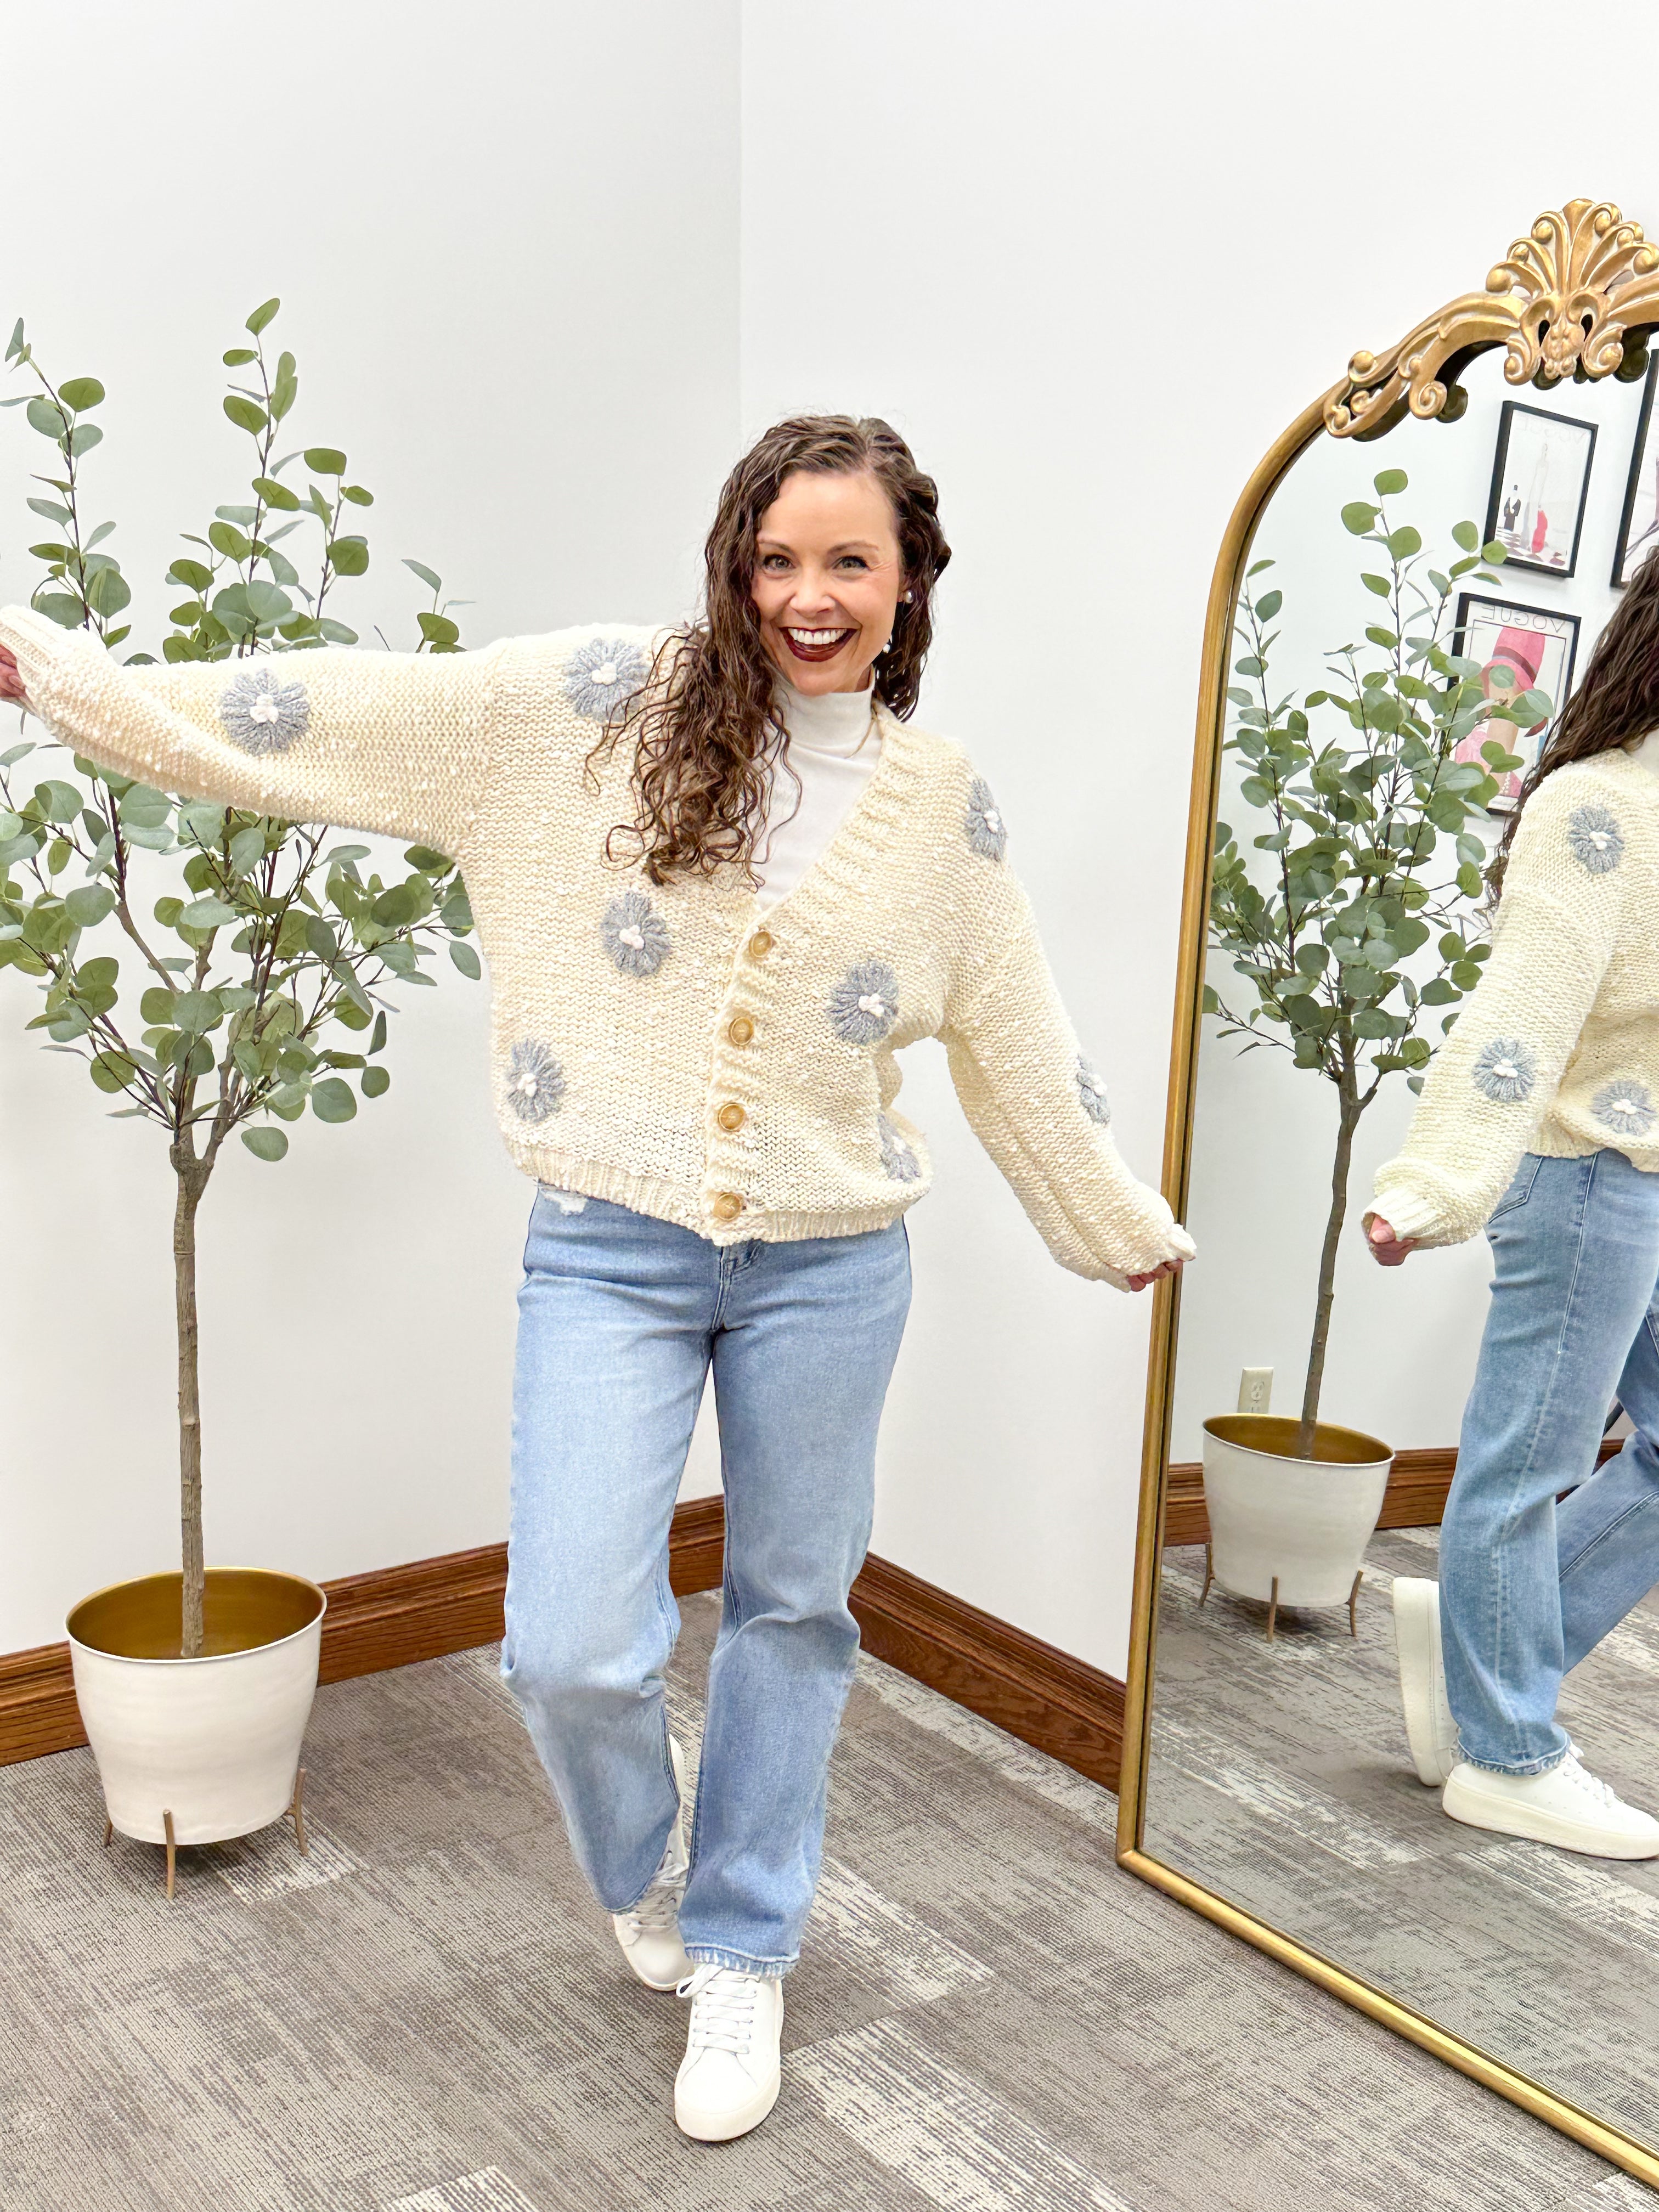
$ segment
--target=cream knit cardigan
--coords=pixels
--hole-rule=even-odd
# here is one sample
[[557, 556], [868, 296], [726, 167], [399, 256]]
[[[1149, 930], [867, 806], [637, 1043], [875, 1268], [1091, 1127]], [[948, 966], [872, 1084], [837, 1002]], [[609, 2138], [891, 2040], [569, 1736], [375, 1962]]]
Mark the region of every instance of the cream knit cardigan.
[[1428, 1075], [1403, 1150], [1378, 1171], [1369, 1219], [1380, 1213], [1400, 1237], [1436, 1245], [1464, 1241], [1485, 1224], [1528, 1152], [1570, 1158], [1614, 1148], [1645, 1171], [1659, 1170], [1659, 936], [1654, 921], [1659, 882], [1659, 777], [1619, 749], [1557, 769], [1528, 799], [1514, 838], [1486, 969]]
[[605, 860], [606, 833], [633, 818], [631, 746], [624, 738], [583, 777], [606, 710], [644, 679], [659, 632], [605, 625], [504, 641], [473, 654], [419, 656], [331, 649], [227, 663], [122, 668], [89, 638], [15, 607], [0, 611], [0, 639], [15, 655], [31, 706], [52, 732], [94, 760], [155, 787], [288, 819], [328, 822], [414, 840], [453, 856], [462, 868], [493, 984], [492, 1089], [500, 1126], [514, 1162], [538, 1181], [624, 1204], [726, 1244], [849, 1234], [890, 1224], [929, 1188], [930, 1165], [923, 1133], [896, 1109], [897, 1052], [921, 1037], [940, 1037], [967, 1117], [1060, 1264], [1081, 1276], [1115, 1282], [1193, 1251], [1163, 1199], [1129, 1175], [1109, 1134], [1105, 1093], [1060, 1005], [988, 790], [957, 746], [878, 709], [882, 758], [864, 793], [801, 884], [763, 915], [740, 865], [724, 862], [711, 877], [653, 885], [621, 839], [622, 862]]

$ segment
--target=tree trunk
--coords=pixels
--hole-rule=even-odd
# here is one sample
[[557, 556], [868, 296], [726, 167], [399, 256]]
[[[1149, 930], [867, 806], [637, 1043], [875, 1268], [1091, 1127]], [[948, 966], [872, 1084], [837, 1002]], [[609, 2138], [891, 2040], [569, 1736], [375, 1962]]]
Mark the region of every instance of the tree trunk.
[[177, 1184], [173, 1237], [178, 1376], [183, 1583], [180, 1657], [193, 1658], [203, 1655], [205, 1577], [201, 1483], [201, 1427], [198, 1383], [198, 1336], [196, 1287], [195, 1218], [207, 1177], [206, 1164], [196, 1157], [187, 1140], [180, 1138], [171, 1149]]
[[1322, 1254], [1316, 1312], [1297, 1446], [1297, 1456], [1312, 1459], [1333, 1303], [1336, 1265], [1346, 1216], [1353, 1135], [1363, 1111], [1353, 1075], [1346, 1073], [1338, 1085], [1340, 1108], [1339, 1132], [1332, 1176], [1332, 1198]]

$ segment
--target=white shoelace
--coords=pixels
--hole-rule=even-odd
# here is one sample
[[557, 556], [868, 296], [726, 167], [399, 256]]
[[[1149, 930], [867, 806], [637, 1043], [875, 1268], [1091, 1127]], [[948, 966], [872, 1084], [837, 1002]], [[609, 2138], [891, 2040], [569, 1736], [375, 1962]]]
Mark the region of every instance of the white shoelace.
[[1611, 1787], [1583, 1768], [1571, 1749], [1562, 1764], [1569, 1780], [1589, 1794], [1596, 1802], [1607, 1808], [1620, 1806], [1621, 1802]]
[[691, 2001], [691, 2015], [688, 2035], [688, 2052], [714, 2049], [744, 2057], [752, 2043], [758, 1978], [709, 1962], [698, 1965], [692, 1975], [678, 1985], [677, 1995]]
[[685, 1884], [685, 1874], [682, 1871], [656, 1876], [635, 1907], [619, 1917], [631, 1941], [636, 1940], [642, 1932], [664, 1933], [677, 1924]]

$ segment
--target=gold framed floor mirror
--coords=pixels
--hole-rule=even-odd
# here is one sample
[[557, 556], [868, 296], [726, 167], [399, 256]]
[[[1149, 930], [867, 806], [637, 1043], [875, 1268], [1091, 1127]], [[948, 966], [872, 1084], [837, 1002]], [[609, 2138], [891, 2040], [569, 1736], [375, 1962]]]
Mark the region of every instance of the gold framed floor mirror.
[[[1365, 352], [1273, 443], [1237, 499], [1214, 567], [1203, 645], [1162, 1187], [1201, 1255], [1188, 1281], [1158, 1285], [1152, 1325], [1118, 1832], [1120, 1864], [1648, 2183], [1659, 2185], [1659, 2093], [1643, 1978], [1659, 1947], [1659, 1863], [1612, 1864], [1457, 1827], [1409, 1765], [1394, 1678], [1389, 1577], [1433, 1571], [1437, 1522], [1486, 1304], [1483, 1242], [1384, 1272], [1370, 1265], [1358, 1229], [1373, 1165], [1399, 1142], [1421, 1067], [1478, 972], [1478, 877], [1525, 766], [1658, 525], [1659, 250], [1611, 204], [1579, 199], [1540, 215], [1485, 278], [1376, 356]], [[1385, 723], [1446, 676], [1425, 647], [1436, 645], [1489, 706], [1449, 752], [1462, 801], [1435, 820], [1450, 880], [1394, 954], [1395, 995], [1362, 1019], [1364, 1110], [1286, 1024], [1249, 1018], [1231, 925], [1212, 914], [1214, 884], [1270, 884], [1284, 845], [1247, 742], [1302, 714], [1310, 757], [1374, 713]], [[1323, 1366], [1320, 1419], [1358, 1443], [1334, 1454], [1374, 1483], [1351, 1619], [1337, 1584], [1308, 1604], [1238, 1570], [1218, 1580], [1207, 1541], [1222, 1494], [1215, 1455], [1235, 1402], [1267, 1413], [1270, 1376], [1290, 1411], [1310, 1364]], [[1659, 1610], [1642, 1608], [1571, 1677], [1561, 1713], [1634, 1802], [1659, 1808], [1659, 1731], [1643, 1708], [1659, 1665]], [[1334, 1230], [1333, 1188], [1346, 1174], [1350, 1201]]]

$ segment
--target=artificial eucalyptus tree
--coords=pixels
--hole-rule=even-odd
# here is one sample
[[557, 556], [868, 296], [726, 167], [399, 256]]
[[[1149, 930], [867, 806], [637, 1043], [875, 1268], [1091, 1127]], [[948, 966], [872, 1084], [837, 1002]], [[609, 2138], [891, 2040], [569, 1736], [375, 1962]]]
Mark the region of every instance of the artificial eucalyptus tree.
[[[1208, 941], [1254, 994], [1246, 1006], [1234, 991], [1206, 986], [1205, 1006], [1247, 1049], [1272, 1044], [1335, 1089], [1339, 1120], [1297, 1451], [1312, 1456], [1355, 1132], [1387, 1077], [1400, 1072], [1418, 1090], [1434, 1048], [1422, 1029], [1438, 1007], [1443, 1035], [1491, 951], [1476, 910], [1486, 848], [1470, 825], [1497, 794], [1497, 778], [1522, 765], [1503, 739], [1548, 717], [1550, 700], [1451, 650], [1448, 611], [1458, 580], [1504, 556], [1468, 520], [1452, 529], [1462, 556], [1443, 573], [1430, 565], [1417, 529], [1389, 520], [1387, 501], [1408, 489], [1406, 472], [1395, 468], [1375, 477], [1376, 501], [1352, 501], [1340, 510], [1346, 531], [1381, 552], [1360, 582], [1383, 604], [1364, 638], [1325, 655], [1332, 678], [1304, 696], [1274, 696], [1268, 672], [1283, 593], [1254, 583], [1273, 563], [1260, 560], [1248, 572], [1234, 633], [1245, 649], [1233, 665], [1233, 728], [1224, 745], [1244, 766], [1239, 795], [1270, 825], [1249, 842], [1262, 860], [1249, 862], [1226, 823], [1217, 825]], [[1474, 738], [1480, 760], [1454, 758]]]
[[[201, 1654], [204, 1583], [196, 1279], [197, 1212], [232, 1133], [262, 1163], [283, 1158], [290, 1125], [306, 1113], [337, 1125], [386, 1091], [388, 987], [434, 983], [423, 963], [442, 945], [463, 975], [480, 976], [465, 889], [449, 857], [415, 846], [396, 881], [363, 872], [369, 846], [329, 842], [329, 830], [166, 794], [71, 754], [72, 777], [50, 758], [54, 747], [25, 738], [0, 753], [0, 965], [35, 981], [45, 1003], [26, 1026], [46, 1033], [51, 1049], [77, 1055], [118, 1117], [144, 1118], [163, 1133], [176, 1185], [173, 1218], [183, 1559], [182, 1656]], [[276, 452], [300, 385], [291, 352], [270, 363], [264, 335], [279, 311], [274, 298], [256, 309], [224, 362], [240, 374], [223, 399], [224, 416], [252, 442], [248, 497], [224, 506], [167, 572], [178, 600], [160, 647], [167, 662], [237, 660], [358, 641], [327, 606], [339, 582], [367, 573], [370, 548], [355, 518], [374, 502], [336, 448]], [[106, 542], [117, 526], [89, 519], [82, 466], [103, 435], [94, 416], [106, 394], [91, 376], [52, 384], [18, 322], [5, 357], [37, 387], [0, 404], [21, 406], [52, 454], [28, 506], [51, 533], [29, 549], [45, 569], [30, 602], [37, 611], [115, 650], [129, 641], [131, 588]], [[417, 617], [421, 652], [461, 649], [435, 574], [406, 562], [433, 596]], [[248, 712], [261, 712], [262, 684], [248, 670]], [[154, 665], [154, 655], [133, 652], [125, 665]]]

